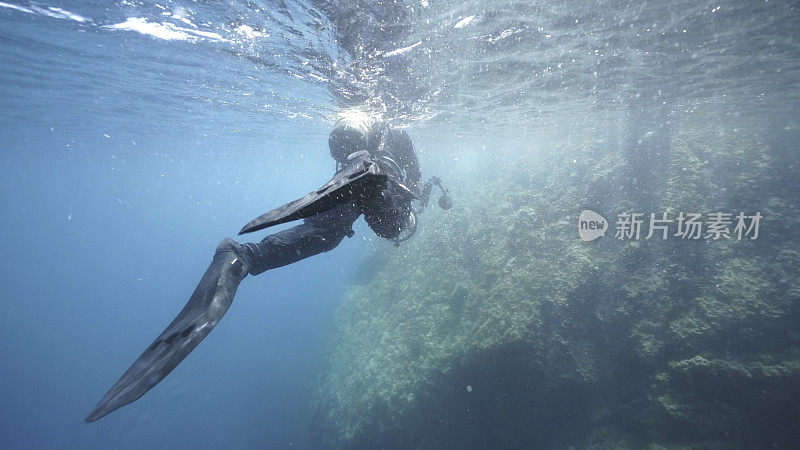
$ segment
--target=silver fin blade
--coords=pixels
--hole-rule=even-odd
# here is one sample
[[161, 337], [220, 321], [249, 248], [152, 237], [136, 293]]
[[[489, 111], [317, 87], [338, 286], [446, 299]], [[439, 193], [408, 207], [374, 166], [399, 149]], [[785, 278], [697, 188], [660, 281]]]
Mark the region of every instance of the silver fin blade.
[[246, 274], [246, 268], [233, 251], [218, 252], [187, 304], [172, 322], [130, 367], [100, 401], [95, 408], [86, 418], [85, 422], [93, 422], [121, 407], [136, 400], [166, 377], [211, 331], [229, 309], [239, 284]]

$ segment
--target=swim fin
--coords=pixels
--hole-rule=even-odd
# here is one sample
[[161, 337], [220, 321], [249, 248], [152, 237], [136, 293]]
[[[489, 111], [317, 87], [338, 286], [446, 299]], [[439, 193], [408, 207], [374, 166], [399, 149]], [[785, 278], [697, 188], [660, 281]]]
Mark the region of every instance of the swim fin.
[[86, 418], [85, 422], [92, 422], [127, 404], [136, 400], [161, 381], [206, 337], [222, 318], [230, 307], [239, 284], [248, 274], [248, 261], [244, 261], [237, 251], [239, 244], [231, 239], [226, 239], [218, 247], [211, 263], [187, 304], [173, 321], [130, 367], [100, 401], [95, 408]]
[[336, 206], [350, 202], [358, 201], [359, 197], [368, 196], [384, 187], [386, 182], [387, 176], [378, 163], [368, 156], [361, 156], [348, 163], [346, 167], [335, 174], [333, 178], [319, 189], [308, 194], [301, 198], [274, 209], [254, 219], [248, 223], [239, 231], [239, 235], [263, 229], [271, 226], [309, 217], [329, 210]]

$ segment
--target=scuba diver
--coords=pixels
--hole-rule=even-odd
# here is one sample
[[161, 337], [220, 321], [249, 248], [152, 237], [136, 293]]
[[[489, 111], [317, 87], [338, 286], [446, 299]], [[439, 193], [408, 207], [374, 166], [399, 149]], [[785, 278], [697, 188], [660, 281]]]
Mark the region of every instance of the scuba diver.
[[[239, 284], [248, 274], [257, 275], [271, 269], [287, 265], [334, 248], [347, 236], [353, 237], [352, 223], [363, 214], [368, 225], [377, 235], [394, 241], [396, 245], [412, 236], [416, 228], [416, 215], [426, 206], [433, 186], [438, 186], [443, 192], [438, 204], [444, 209], [449, 209], [453, 203], [438, 177], [433, 177], [420, 188], [420, 168], [411, 140], [405, 131], [393, 128], [362, 113], [351, 112], [341, 115], [329, 137], [330, 154], [336, 161], [336, 172], [332, 179], [318, 190], [257, 217], [242, 228], [239, 235], [303, 218], [302, 224], [268, 236], [258, 243], [240, 243], [227, 237], [218, 245], [212, 261], [188, 302], [178, 315], [111, 388], [87, 417], [85, 422], [93, 422], [140, 397], [166, 377], [215, 327], [230, 307]], [[414, 210], [411, 205], [411, 200], [418, 200], [421, 208]]]

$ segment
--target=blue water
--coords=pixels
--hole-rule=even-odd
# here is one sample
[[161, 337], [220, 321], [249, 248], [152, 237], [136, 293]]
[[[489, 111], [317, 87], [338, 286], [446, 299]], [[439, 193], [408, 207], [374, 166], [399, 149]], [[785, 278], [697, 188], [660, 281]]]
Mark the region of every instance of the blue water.
[[[0, 116], [1, 185], [3, 219], [0, 252], [5, 259], [0, 277], [5, 325], [0, 328], [2, 362], [0, 440], [4, 448], [305, 447], [312, 395], [332, 315], [364, 249], [364, 228], [333, 252], [244, 280], [231, 311], [212, 334], [168, 378], [140, 400], [91, 426], [82, 420], [126, 368], [181, 309], [207, 266], [218, 242], [255, 216], [317, 187], [330, 177], [334, 165], [326, 153], [328, 126], [319, 121], [319, 112], [335, 107], [328, 91], [298, 78], [272, 72], [207, 41], [166, 40], [131, 31], [104, 30], [98, 24], [121, 23], [128, 17], [153, 17], [135, 7], [83, 2], [52, 2], [47, 5], [92, 18], [91, 23], [0, 7]], [[306, 111], [317, 111], [315, 120], [298, 117]]]
[[309, 448], [314, 392], [335, 311], [374, 235], [363, 223], [334, 251], [243, 281], [230, 311], [211, 335], [165, 380], [139, 400], [90, 425], [82, 420], [105, 392], [183, 307], [222, 238], [234, 235], [249, 219], [320, 186], [334, 171], [326, 143], [336, 112], [345, 105], [366, 105], [409, 129], [426, 173], [443, 175], [453, 184], [490, 180], [498, 160], [557, 150], [561, 143], [619, 139], [639, 109], [649, 111], [639, 130], [678, 122], [716, 116], [709, 129], [724, 131], [724, 117], [750, 117], [759, 126], [795, 123], [800, 104], [800, 55], [798, 2], [740, 0], [728, 2], [675, 0], [660, 2], [579, 0], [559, 2], [470, 1], [368, 2], [358, 8], [350, 1], [156, 1], [0, 0], [0, 208], [3, 220], [0, 241], [3, 324], [0, 328], [0, 416], [0, 446], [14, 448]]

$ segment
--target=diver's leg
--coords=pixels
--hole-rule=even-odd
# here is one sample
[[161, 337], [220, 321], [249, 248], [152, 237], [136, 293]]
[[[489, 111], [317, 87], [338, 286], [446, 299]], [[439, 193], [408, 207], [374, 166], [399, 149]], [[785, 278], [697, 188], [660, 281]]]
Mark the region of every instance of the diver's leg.
[[320, 253], [326, 252], [336, 247], [344, 237], [353, 235], [352, 224], [360, 214], [356, 206], [347, 204], [335, 208], [327, 212], [307, 218], [302, 224], [268, 236], [259, 243], [248, 243], [242, 245], [247, 248], [250, 259], [250, 274], [257, 275], [271, 269], [287, 265]]
[[86, 418], [86, 422], [92, 422], [121, 407], [136, 400], [167, 376], [210, 332], [221, 319], [230, 307], [239, 284], [247, 275], [251, 262], [251, 256], [246, 248], [232, 239], [225, 239], [218, 246], [212, 261], [188, 302], [172, 322], [129, 368], [101, 400], [96, 407]]

